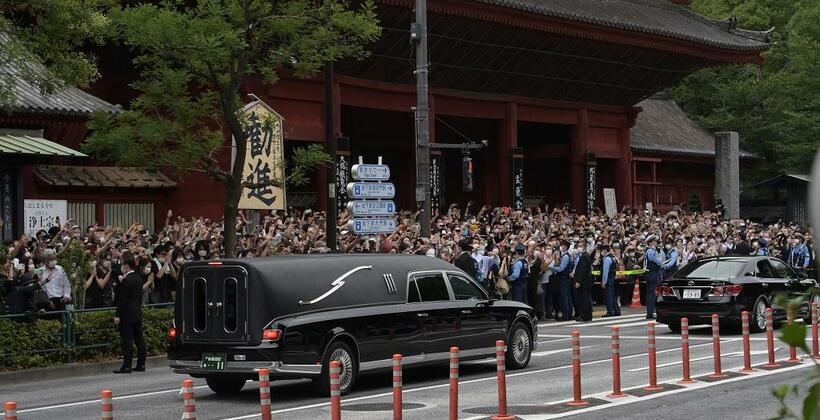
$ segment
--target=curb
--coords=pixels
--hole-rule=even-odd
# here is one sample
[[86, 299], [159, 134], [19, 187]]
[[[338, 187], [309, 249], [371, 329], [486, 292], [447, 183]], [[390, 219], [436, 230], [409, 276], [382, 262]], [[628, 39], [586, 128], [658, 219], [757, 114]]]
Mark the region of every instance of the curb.
[[[113, 374], [112, 371], [120, 367], [122, 364], [121, 360], [112, 360], [112, 361], [89, 363], [77, 363], [57, 365], [43, 368], [37, 368], [6, 372], [0, 373], [0, 383], [12, 385], [19, 384], [58, 379]], [[168, 367], [168, 360], [166, 355], [161, 355], [157, 356], [151, 356], [146, 359], [146, 369], [151, 368]]]

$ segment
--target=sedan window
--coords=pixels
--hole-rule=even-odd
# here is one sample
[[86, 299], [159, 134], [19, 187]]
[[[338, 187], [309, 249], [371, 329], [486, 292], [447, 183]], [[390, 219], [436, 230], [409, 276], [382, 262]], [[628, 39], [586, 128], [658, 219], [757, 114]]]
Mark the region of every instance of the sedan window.
[[451, 299], [442, 273], [430, 273], [428, 274], [420, 274], [414, 276], [422, 302], [437, 301], [447, 301]]
[[745, 264], [745, 261], [731, 260], [711, 259], [705, 260], [695, 261], [686, 265], [674, 275], [678, 278], [701, 279], [726, 278], [739, 275]]
[[482, 291], [471, 281], [461, 276], [452, 274], [448, 274], [448, 278], [455, 298], [457, 300], [483, 300], [487, 298]]
[[757, 276], [761, 278], [775, 278], [775, 277], [768, 262], [765, 260], [761, 260], [757, 262]]
[[795, 278], [796, 276], [794, 272], [790, 268], [780, 261], [773, 259], [769, 261], [774, 269], [774, 274], [779, 278]]

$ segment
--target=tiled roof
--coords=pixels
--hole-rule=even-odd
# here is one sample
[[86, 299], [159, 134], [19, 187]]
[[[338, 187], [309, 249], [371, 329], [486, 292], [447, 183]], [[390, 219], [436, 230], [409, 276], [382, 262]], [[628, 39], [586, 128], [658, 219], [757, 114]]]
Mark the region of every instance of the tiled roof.
[[693, 12], [686, 6], [673, 4], [671, 0], [475, 0], [479, 2], [511, 8], [561, 19], [571, 20], [610, 27], [618, 29], [674, 38], [711, 46], [742, 51], [762, 51], [769, 47], [771, 31], [754, 31], [737, 28], [737, 19], [732, 18], [724, 21], [716, 21]]
[[[52, 114], [86, 115], [96, 111], [104, 111], [114, 113], [120, 112], [121, 108], [73, 86], [69, 86], [48, 95], [43, 95], [38, 87], [25, 80], [20, 69], [8, 62], [0, 62], [0, 77], [3, 83], [12, 84], [11, 89], [13, 100], [11, 110], [15, 112], [24, 112]], [[36, 71], [47, 71], [43, 67], [35, 63], [27, 63]], [[0, 42], [8, 42], [8, 35], [0, 33]]]
[[121, 188], [171, 188], [176, 187], [176, 183], [171, 180], [158, 170], [150, 170], [127, 167], [103, 167], [81, 166], [37, 165], [34, 169], [35, 176], [42, 182], [50, 186], [63, 187], [98, 187]]
[[[692, 121], [686, 114], [673, 100], [651, 98], [643, 101], [638, 104], [643, 110], [638, 116], [634, 127], [630, 131], [632, 152], [652, 154], [700, 157], [715, 157], [715, 142], [714, 135]], [[740, 157], [747, 159], [755, 159], [757, 155], [741, 150]]]
[[0, 155], [25, 156], [50, 156], [73, 157], [87, 157], [87, 155], [59, 144], [40, 137], [11, 135], [0, 134]]

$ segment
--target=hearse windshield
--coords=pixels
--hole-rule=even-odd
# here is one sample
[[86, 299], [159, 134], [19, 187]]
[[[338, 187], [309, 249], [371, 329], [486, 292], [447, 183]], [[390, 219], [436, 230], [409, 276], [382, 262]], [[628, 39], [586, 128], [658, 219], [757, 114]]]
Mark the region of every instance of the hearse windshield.
[[740, 260], [726, 260], [714, 259], [712, 260], [694, 261], [685, 266], [674, 275], [678, 278], [701, 279], [726, 278], [740, 275], [743, 268], [747, 262]]

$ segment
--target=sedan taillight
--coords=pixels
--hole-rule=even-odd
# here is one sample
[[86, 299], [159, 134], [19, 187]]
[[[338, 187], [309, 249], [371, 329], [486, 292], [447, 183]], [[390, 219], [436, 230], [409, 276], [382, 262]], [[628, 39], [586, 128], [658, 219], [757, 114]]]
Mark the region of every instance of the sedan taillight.
[[730, 285], [728, 286], [714, 286], [708, 295], [710, 296], [718, 297], [723, 296], [738, 296], [742, 291], [743, 285]]
[[667, 286], [659, 286], [657, 292], [658, 295], [665, 297], [674, 296], [674, 294], [671, 287]]
[[268, 341], [277, 341], [281, 336], [282, 331], [278, 329], [267, 329], [263, 330], [263, 340]]

